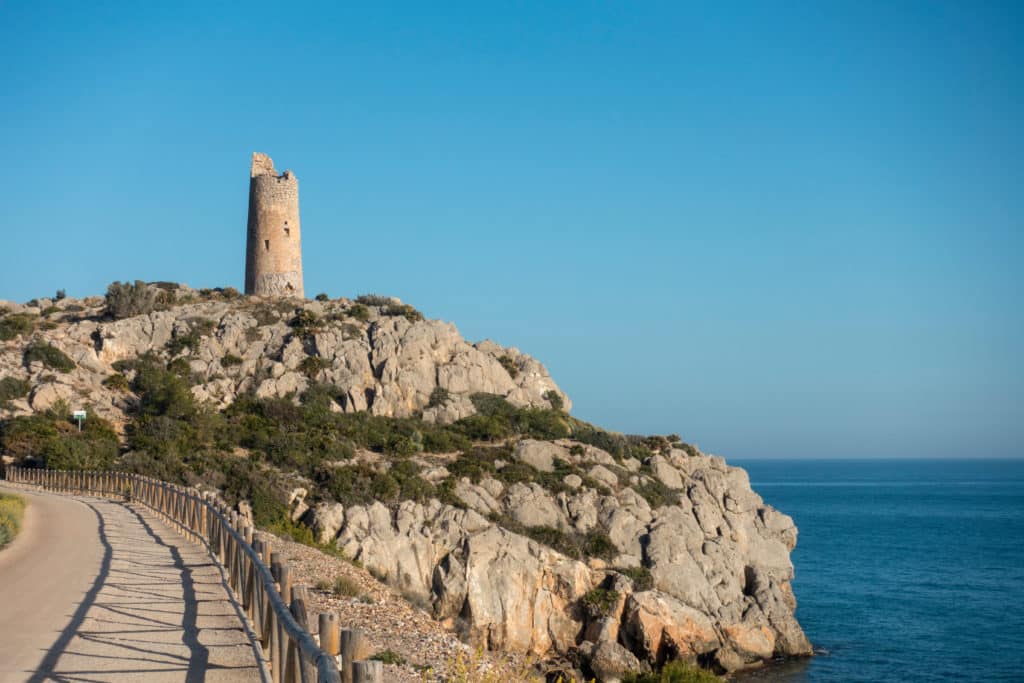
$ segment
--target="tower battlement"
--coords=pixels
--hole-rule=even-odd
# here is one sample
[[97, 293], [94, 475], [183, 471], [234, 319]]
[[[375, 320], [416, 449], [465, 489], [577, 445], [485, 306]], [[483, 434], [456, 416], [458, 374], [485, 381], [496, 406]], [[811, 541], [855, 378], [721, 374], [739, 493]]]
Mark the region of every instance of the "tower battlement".
[[266, 154], [255, 152], [251, 161], [247, 238], [245, 294], [268, 296], [304, 296], [301, 259], [301, 235], [299, 215], [298, 180], [290, 170], [278, 175], [271, 158]]

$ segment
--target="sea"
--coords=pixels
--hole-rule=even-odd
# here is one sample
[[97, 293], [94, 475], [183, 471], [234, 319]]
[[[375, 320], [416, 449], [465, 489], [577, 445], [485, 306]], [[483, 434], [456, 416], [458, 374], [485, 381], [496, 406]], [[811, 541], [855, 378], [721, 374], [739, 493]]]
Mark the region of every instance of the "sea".
[[792, 555], [795, 571], [794, 589], [799, 604], [796, 615], [817, 652], [816, 657], [777, 663], [737, 678], [741, 683], [892, 681], [1024, 681], [1024, 460], [892, 460], [759, 460], [729, 461], [748, 470], [753, 488], [771, 505], [793, 517], [799, 530], [798, 544]]

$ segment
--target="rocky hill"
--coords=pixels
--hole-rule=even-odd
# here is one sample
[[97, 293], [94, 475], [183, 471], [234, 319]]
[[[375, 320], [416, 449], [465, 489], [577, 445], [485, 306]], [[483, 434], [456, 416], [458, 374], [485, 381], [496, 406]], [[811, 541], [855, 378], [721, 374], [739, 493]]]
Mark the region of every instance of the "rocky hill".
[[[232, 290], [193, 290], [178, 285], [113, 285], [107, 297], [0, 303], [0, 440], [6, 459], [65, 467], [122, 467], [219, 490], [263, 526], [311, 544], [338, 548], [467, 640], [491, 649], [537, 655], [575, 673], [608, 681], [682, 657], [725, 672], [751, 666], [776, 656], [810, 654], [810, 646], [795, 618], [790, 556], [798, 535], [792, 519], [768, 506], [752, 491], [746, 473], [672, 436], [632, 437], [611, 433], [568, 416], [571, 404], [541, 363], [511, 347], [464, 341], [451, 323], [425, 320], [415, 309], [394, 299], [372, 296], [351, 300], [269, 300], [240, 296]], [[67, 411], [81, 407], [89, 410], [82, 433], [70, 424]]]

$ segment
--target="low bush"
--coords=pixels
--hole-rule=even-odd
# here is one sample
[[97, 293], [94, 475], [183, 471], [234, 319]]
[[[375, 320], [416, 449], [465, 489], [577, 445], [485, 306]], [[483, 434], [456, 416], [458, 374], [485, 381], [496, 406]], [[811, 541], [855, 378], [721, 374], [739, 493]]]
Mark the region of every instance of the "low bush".
[[441, 406], [448, 402], [450, 399], [450, 394], [448, 390], [442, 387], [438, 386], [433, 389], [428, 402], [427, 407], [430, 408]]
[[317, 314], [312, 311], [300, 309], [293, 318], [289, 321], [289, 325], [297, 336], [304, 338], [314, 335], [322, 329], [324, 324]]
[[0, 321], [0, 341], [7, 341], [22, 335], [27, 336], [34, 330], [35, 324], [35, 316], [23, 313], [7, 314]]
[[307, 356], [298, 364], [298, 369], [309, 378], [313, 379], [322, 371], [330, 367], [330, 362], [320, 356]]
[[511, 357], [507, 355], [503, 355], [498, 358], [498, 361], [508, 373], [513, 380], [519, 375], [519, 369]]
[[640, 437], [629, 437], [622, 434], [612, 433], [580, 420], [571, 419], [572, 438], [583, 443], [597, 447], [609, 453], [615, 459], [620, 462], [627, 457], [632, 457], [642, 461], [653, 455], [652, 451], [643, 444]]
[[640, 592], [650, 590], [654, 587], [654, 582], [653, 577], [649, 568], [642, 566], [636, 567], [626, 567], [616, 568], [616, 571], [632, 580], [634, 592]]
[[220, 364], [221, 362], [222, 367], [232, 367], [241, 365], [244, 359], [236, 355], [230, 353], [226, 353], [221, 359]]
[[338, 576], [331, 586], [331, 592], [338, 597], [357, 597], [361, 596], [362, 592], [358, 584], [350, 578], [343, 576]]
[[386, 649], [371, 656], [370, 659], [380, 661], [386, 664], [403, 666], [406, 662], [406, 658], [390, 649]]
[[0, 494], [0, 549], [8, 544], [20, 531], [26, 505], [23, 498], [9, 494]]
[[682, 661], [673, 661], [668, 663], [658, 673], [629, 673], [623, 679], [623, 683], [723, 683], [723, 679], [706, 670]]
[[325, 293], [318, 293], [315, 297], [316, 302], [317, 301], [324, 302], [329, 301], [329, 296]]
[[392, 297], [375, 294], [364, 294], [357, 296], [356, 301], [358, 305], [381, 307], [389, 305], [393, 303]]
[[31, 388], [29, 382], [8, 376], [0, 379], [0, 404], [13, 399], [21, 398], [27, 396]]
[[647, 481], [638, 485], [633, 487], [648, 503], [653, 510], [666, 505], [675, 505], [679, 503], [679, 492], [666, 486], [659, 480], [653, 477], [649, 477]]
[[32, 341], [24, 351], [23, 360], [26, 367], [35, 362], [40, 362], [45, 366], [63, 373], [68, 373], [75, 369], [76, 365], [67, 355], [57, 348], [43, 341]]
[[114, 391], [123, 393], [129, 391], [130, 387], [130, 383], [125, 375], [120, 373], [115, 373], [104, 379], [102, 385]]
[[367, 322], [369, 319], [369, 309], [364, 305], [358, 303], [349, 307], [346, 312], [349, 316], [362, 322]]
[[561, 412], [564, 408], [564, 401], [561, 395], [557, 392], [553, 390], [549, 390], [543, 394], [543, 398], [548, 401], [553, 410]]
[[584, 610], [591, 619], [596, 619], [611, 616], [614, 609], [619, 599], [619, 593], [614, 590], [600, 588], [596, 588], [585, 594], [580, 600], [580, 604]]
[[137, 280], [133, 283], [115, 281], [108, 286], [105, 298], [105, 312], [110, 318], [121, 319], [150, 313], [157, 309], [159, 305], [168, 301], [170, 294], [169, 290], [163, 290], [157, 286], [151, 287], [144, 282]]
[[382, 315], [394, 317], [404, 317], [410, 322], [416, 322], [424, 320], [423, 314], [412, 306], [407, 304], [400, 304], [392, 303], [383, 307], [381, 310]]
[[82, 432], [69, 420], [69, 416], [55, 411], [11, 418], [0, 423], [0, 450], [20, 461], [30, 458], [42, 460], [46, 467], [53, 469], [84, 470], [110, 469], [116, 461], [119, 449], [118, 435], [110, 423], [94, 415], [89, 415], [82, 425]]

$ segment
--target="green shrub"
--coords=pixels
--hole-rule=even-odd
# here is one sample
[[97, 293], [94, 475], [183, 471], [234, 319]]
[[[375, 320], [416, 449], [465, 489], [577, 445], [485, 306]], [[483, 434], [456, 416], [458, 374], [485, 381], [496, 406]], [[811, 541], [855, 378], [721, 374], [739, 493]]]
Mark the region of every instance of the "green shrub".
[[18, 496], [0, 493], [0, 549], [13, 540], [20, 530], [26, 505], [24, 499]]
[[410, 305], [406, 304], [399, 304], [391, 303], [381, 309], [381, 314], [386, 316], [399, 317], [404, 317], [410, 322], [416, 322], [421, 321], [425, 318], [422, 313]]
[[338, 576], [334, 581], [331, 587], [331, 592], [338, 597], [358, 597], [363, 593], [356, 582], [349, 578], [344, 576]]
[[659, 673], [635, 673], [627, 674], [623, 679], [623, 683], [722, 683], [722, 679], [708, 671], [691, 664], [681, 661], [673, 661], [666, 664]]
[[696, 446], [688, 443], [681, 443], [677, 446], [685, 451], [690, 457], [696, 457], [702, 454]]
[[370, 306], [381, 307], [389, 305], [393, 303], [392, 297], [375, 294], [363, 294], [356, 297], [356, 303], [365, 306]]
[[102, 385], [112, 390], [123, 393], [129, 391], [130, 384], [126, 376], [120, 373], [115, 373], [104, 379]]
[[322, 330], [323, 322], [315, 312], [303, 309], [300, 309], [289, 323], [296, 335], [303, 338], [311, 336]]
[[187, 332], [175, 332], [171, 339], [166, 343], [166, 349], [171, 356], [177, 356], [187, 349], [193, 351], [197, 349], [201, 343], [201, 335], [195, 330], [191, 330]]
[[561, 412], [564, 407], [564, 401], [561, 395], [557, 391], [549, 390], [543, 394], [543, 398], [548, 401], [553, 410]]
[[370, 659], [380, 661], [386, 664], [403, 666], [406, 662], [406, 658], [390, 649], [386, 649], [371, 656]]
[[330, 367], [330, 362], [320, 356], [306, 356], [299, 364], [298, 369], [309, 378], [313, 379], [322, 371]]
[[21, 398], [27, 395], [31, 389], [30, 383], [10, 376], [7, 376], [0, 379], [0, 404], [13, 399]]
[[119, 440], [117, 434], [109, 422], [90, 414], [83, 423], [81, 433], [62, 410], [58, 409], [51, 412], [11, 418], [0, 423], [0, 450], [20, 461], [30, 458], [41, 459], [48, 468], [77, 470], [88, 469], [97, 470], [110, 468], [116, 460], [119, 448]]
[[679, 503], [679, 492], [666, 486], [659, 480], [653, 477], [649, 477], [647, 482], [633, 487], [648, 503], [653, 510], [666, 505], [675, 505]]
[[317, 301], [324, 302], [329, 301], [329, 296], [325, 293], [318, 293], [315, 297], [316, 302]]
[[236, 355], [229, 353], [227, 353], [222, 357], [220, 362], [222, 366], [226, 368], [240, 365], [244, 362], [242, 358]]
[[344, 340], [365, 338], [365, 332], [360, 326], [347, 322], [342, 324], [341, 331], [342, 329], [342, 335]]
[[33, 341], [25, 348], [23, 360], [26, 367], [36, 361], [40, 362], [45, 366], [63, 373], [68, 373], [75, 369], [76, 365], [67, 355], [57, 348], [43, 341]]
[[9, 314], [0, 319], [0, 341], [7, 341], [15, 338], [21, 335], [27, 336], [34, 330], [35, 324], [35, 317], [31, 315], [22, 313]]
[[597, 588], [588, 592], [580, 599], [580, 603], [584, 610], [591, 619], [596, 619], [611, 616], [619, 598], [619, 592], [609, 589]]
[[442, 387], [438, 386], [433, 389], [428, 402], [427, 407], [430, 408], [441, 406], [448, 402], [450, 399], [450, 394], [448, 390]]
[[59, 301], [65, 299], [66, 297], [66, 291], [63, 289], [57, 289], [55, 295], [55, 300]]
[[49, 316], [55, 313], [58, 313], [62, 310], [56, 306], [49, 306], [41, 311], [41, 315], [45, 317]]
[[347, 309], [347, 314], [351, 317], [362, 322], [367, 322], [369, 319], [369, 309], [364, 305], [358, 303], [351, 306]]
[[507, 355], [503, 355], [498, 358], [499, 362], [508, 373], [513, 380], [519, 375], [519, 369], [511, 357]]
[[452, 427], [474, 441], [500, 441], [514, 434], [547, 440], [563, 438], [570, 434], [569, 426], [563, 415], [551, 410], [535, 408], [517, 408], [502, 397], [494, 394], [478, 393], [470, 397], [478, 413], [457, 422]]
[[108, 286], [105, 298], [105, 311], [107, 315], [115, 319], [119, 319], [148, 314], [156, 310], [160, 304], [165, 303], [169, 300], [169, 292], [158, 287], [151, 287], [144, 282], [137, 280], [133, 283], [115, 281]]
[[607, 534], [603, 531], [598, 529], [592, 529], [585, 533], [579, 543], [582, 555], [586, 557], [596, 557], [604, 559], [610, 559], [618, 554], [618, 549]]
[[569, 418], [572, 429], [572, 438], [583, 443], [597, 447], [609, 453], [615, 460], [620, 462], [627, 457], [632, 457], [642, 461], [654, 454], [643, 443], [641, 437], [630, 437], [620, 434], [609, 432], [579, 420]]
[[649, 568], [642, 566], [636, 567], [626, 567], [616, 568], [616, 571], [630, 579], [633, 584], [634, 592], [640, 592], [653, 589], [654, 585], [653, 577]]

